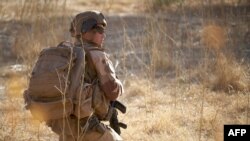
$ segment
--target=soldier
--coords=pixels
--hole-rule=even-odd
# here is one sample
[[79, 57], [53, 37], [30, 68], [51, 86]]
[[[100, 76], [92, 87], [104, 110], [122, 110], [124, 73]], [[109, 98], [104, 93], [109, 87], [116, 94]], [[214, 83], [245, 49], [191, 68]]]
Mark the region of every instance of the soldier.
[[[108, 114], [105, 108], [109, 102], [117, 99], [119, 95], [123, 94], [123, 88], [122, 84], [115, 74], [115, 71], [111, 62], [104, 50], [102, 46], [105, 36], [105, 29], [107, 25], [106, 19], [101, 12], [97, 11], [88, 11], [81, 13], [77, 14], [71, 23], [70, 29], [71, 35], [75, 40], [74, 45], [79, 47], [83, 47], [86, 53], [86, 62], [84, 76], [84, 82], [91, 84], [98, 84], [92, 91], [102, 93], [104, 94], [104, 98], [102, 97], [104, 101], [104, 106], [99, 106], [98, 110], [92, 114], [81, 116], [80, 118], [74, 115], [69, 116], [66, 121], [63, 119], [59, 119], [47, 121], [47, 125], [56, 133], [59, 135], [59, 141], [113, 141], [122, 140], [120, 136], [110, 127], [100, 122], [102, 120], [108, 120]], [[100, 108], [104, 108], [103, 110]], [[101, 114], [97, 113], [100, 112]]]

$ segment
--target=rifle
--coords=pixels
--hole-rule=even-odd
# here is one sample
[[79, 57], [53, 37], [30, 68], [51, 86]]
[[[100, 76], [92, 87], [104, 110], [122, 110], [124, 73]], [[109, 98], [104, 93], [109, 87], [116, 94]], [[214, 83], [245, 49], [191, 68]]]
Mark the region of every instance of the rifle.
[[118, 117], [118, 113], [117, 109], [123, 113], [124, 115], [126, 112], [126, 106], [121, 103], [118, 101], [111, 101], [110, 105], [111, 105], [112, 110], [112, 114], [110, 120], [109, 119], [110, 125], [110, 127], [114, 129], [120, 136], [121, 132], [120, 128], [126, 129], [127, 127], [127, 125], [121, 122], [119, 122]]

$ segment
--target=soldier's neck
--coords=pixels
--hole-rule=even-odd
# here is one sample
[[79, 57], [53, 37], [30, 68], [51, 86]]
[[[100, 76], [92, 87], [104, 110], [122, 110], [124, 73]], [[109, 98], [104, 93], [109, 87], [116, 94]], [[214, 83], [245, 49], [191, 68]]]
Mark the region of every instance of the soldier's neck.
[[94, 47], [103, 48], [90, 41], [86, 40], [84, 40], [76, 39], [74, 43], [75, 46], [81, 46], [90, 47]]

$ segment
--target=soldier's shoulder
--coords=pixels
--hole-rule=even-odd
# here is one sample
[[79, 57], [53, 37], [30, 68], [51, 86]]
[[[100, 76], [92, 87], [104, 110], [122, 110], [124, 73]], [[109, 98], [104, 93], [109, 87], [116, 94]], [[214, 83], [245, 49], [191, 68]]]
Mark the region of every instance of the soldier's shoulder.
[[100, 57], [104, 56], [106, 54], [104, 50], [104, 49], [96, 47], [90, 47], [89, 49], [88, 47], [88, 52], [93, 56]]
[[103, 61], [107, 60], [108, 59], [107, 56], [106, 52], [102, 49], [98, 48], [93, 48], [90, 50], [90, 54], [94, 62]]

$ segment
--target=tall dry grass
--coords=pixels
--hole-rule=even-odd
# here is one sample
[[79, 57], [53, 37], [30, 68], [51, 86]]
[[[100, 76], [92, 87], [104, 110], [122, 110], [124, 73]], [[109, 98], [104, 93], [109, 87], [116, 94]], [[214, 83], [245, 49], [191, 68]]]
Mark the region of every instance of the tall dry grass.
[[19, 1], [1, 1], [1, 10], [1, 20], [6, 22], [10, 21], [16, 25], [20, 25], [16, 32], [15, 36], [15, 42], [12, 48], [12, 52], [17, 56], [19, 61], [26, 65], [28, 69], [24, 74], [14, 73], [5, 77], [5, 83], [4, 95], [1, 94], [1, 119], [0, 140], [7, 140], [11, 141], [22, 140], [56, 140], [56, 135], [51, 132], [44, 124], [33, 119], [28, 111], [24, 109], [24, 103], [22, 94], [27, 85], [30, 72], [38, 56], [37, 56], [42, 48], [50, 46], [56, 46], [61, 41], [65, 40], [69, 35], [64, 33], [68, 33], [68, 25], [70, 17], [66, 10], [66, 1], [27, 0], [23, 0]]
[[20, 1], [7, 3], [7, 6], [9, 3], [12, 7], [14, 16], [13, 19], [14, 21], [22, 25], [17, 34], [15, 39], [15, 43], [13, 49], [14, 54], [21, 59], [24, 63], [30, 67], [32, 67], [32, 65], [36, 59], [38, 53], [42, 48], [52, 46], [56, 46], [60, 42], [67, 39], [69, 36], [68, 32], [70, 17], [69, 13], [67, 13], [66, 8], [66, 0], [62, 1], [30, 0], [24, 0]]
[[[200, 31], [196, 33], [201, 40], [199, 42], [201, 53], [198, 63], [194, 66], [187, 69], [184, 65], [188, 58], [184, 55], [182, 56], [181, 50], [187, 50], [178, 44], [179, 40], [176, 40], [180, 34], [174, 27], [170, 27], [170, 31], [178, 35], [169, 35], [168, 24], [155, 14], [153, 18], [149, 18], [142, 40], [142, 45], [149, 55], [149, 61], [147, 75], [142, 78], [136, 78], [135, 76], [128, 78], [127, 95], [123, 100], [131, 107], [131, 113], [124, 117], [124, 121], [127, 121], [134, 126], [129, 128], [130, 132], [125, 132], [126, 139], [141, 140], [139, 139], [150, 140], [214, 140], [219, 141], [223, 140], [223, 124], [247, 124], [249, 117], [249, 67], [237, 59], [235, 54], [229, 46], [235, 39], [229, 38], [231, 33], [229, 33], [230, 27], [217, 25], [215, 24], [210, 25], [211, 20], [206, 24], [207, 19], [204, 19]], [[173, 72], [176, 80], [172, 80], [167, 73]], [[142, 118], [139, 120], [133, 115], [138, 115], [137, 112], [141, 113]], [[196, 77], [195, 83], [191, 80]], [[195, 46], [190, 46], [191, 51]], [[229, 106], [232, 101], [234, 101], [233, 105]], [[226, 95], [229, 93], [234, 95]], [[143, 132], [138, 133], [138, 130]], [[192, 22], [187, 20], [186, 22]], [[133, 133], [134, 137], [131, 137]]]
[[148, 21], [146, 24], [146, 33], [142, 39], [142, 45], [149, 54], [149, 64], [151, 76], [152, 74], [154, 77], [157, 72], [165, 72], [170, 69], [173, 70], [176, 68], [176, 64], [174, 64], [174, 62], [171, 48], [172, 48], [169, 44], [169, 38], [166, 27], [164, 24], [164, 22], [159, 20], [159, 19], [151, 17], [149, 17]]
[[208, 79], [207, 77], [208, 83], [208, 85], [214, 90], [222, 90], [227, 92], [234, 91], [247, 91], [249, 90], [249, 86], [248, 71], [246, 67], [240, 63], [238, 63], [232, 52], [228, 52], [222, 51], [227, 48], [226, 43], [227, 37], [227, 33], [223, 27], [214, 25], [208, 25], [203, 28], [202, 35], [202, 39], [205, 45], [204, 47], [208, 48], [207, 52], [214, 55], [213, 59], [209, 58], [207, 59], [208, 63], [205, 63], [211, 66], [210, 67], [206, 69], [211, 73]]

